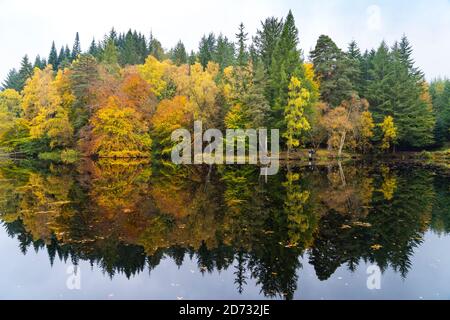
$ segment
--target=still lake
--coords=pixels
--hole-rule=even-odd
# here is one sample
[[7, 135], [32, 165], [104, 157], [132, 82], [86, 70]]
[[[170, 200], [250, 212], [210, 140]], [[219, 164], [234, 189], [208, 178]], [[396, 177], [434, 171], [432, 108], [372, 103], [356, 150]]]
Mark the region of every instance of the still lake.
[[[403, 164], [335, 163], [317, 166], [293, 164], [284, 166], [278, 175], [264, 178], [255, 166], [185, 167], [162, 163], [149, 164], [144, 161], [82, 161], [75, 165], [61, 165], [22, 160], [14, 161], [0, 161], [0, 298], [11, 299], [450, 299], [450, 178], [428, 168]], [[374, 270], [380, 270], [379, 289], [370, 290], [367, 284]]]

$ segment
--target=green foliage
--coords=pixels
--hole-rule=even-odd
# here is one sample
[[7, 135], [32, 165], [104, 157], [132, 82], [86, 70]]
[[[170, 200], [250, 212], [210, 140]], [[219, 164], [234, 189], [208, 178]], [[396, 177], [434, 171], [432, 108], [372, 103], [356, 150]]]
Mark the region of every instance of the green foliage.
[[298, 35], [298, 31], [296, 27], [293, 15], [290, 10], [283, 25], [282, 31], [274, 49], [272, 59], [271, 68], [268, 73], [270, 81], [269, 100], [271, 105], [273, 126], [278, 129], [282, 126], [283, 118], [283, 111], [288, 99], [288, 88], [291, 77], [298, 75], [302, 69], [302, 64], [301, 53], [298, 47], [299, 42]]
[[[321, 99], [332, 107], [336, 107], [344, 101], [351, 98], [355, 90], [352, 82], [357, 81], [357, 76], [359, 71], [357, 68], [356, 61], [343, 53], [331, 39], [331, 38], [325, 35], [321, 35], [318, 40], [315, 49], [310, 53], [311, 59], [314, 65], [316, 76], [320, 84], [320, 89]], [[356, 55], [355, 48], [351, 48], [352, 52], [351, 54]]]
[[427, 98], [428, 92], [428, 88], [423, 81], [418, 75], [417, 70], [413, 69], [407, 61], [410, 61], [408, 51], [406, 52], [397, 44], [390, 50], [384, 42], [383, 42], [373, 57], [372, 63], [373, 67], [370, 71], [370, 75], [371, 79], [368, 83], [367, 90], [367, 95], [374, 118], [376, 122], [381, 122], [385, 116], [391, 115], [395, 120], [398, 130], [398, 140], [401, 145], [412, 147], [424, 147], [432, 145], [434, 141], [433, 131], [434, 131], [435, 120], [432, 108], [431, 101]]

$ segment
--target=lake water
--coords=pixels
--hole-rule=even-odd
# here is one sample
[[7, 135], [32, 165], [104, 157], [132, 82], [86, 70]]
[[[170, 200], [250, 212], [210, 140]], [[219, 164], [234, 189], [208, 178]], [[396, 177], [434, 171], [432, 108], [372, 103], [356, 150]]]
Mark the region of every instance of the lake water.
[[250, 166], [196, 167], [177, 167], [169, 164], [121, 161], [83, 161], [76, 165], [67, 166], [26, 161], [14, 162], [3, 161], [0, 165], [0, 298], [17, 299], [337, 299], [450, 299], [450, 179], [429, 169], [397, 164], [332, 164], [324, 166], [289, 165], [284, 167], [276, 177], [260, 178], [258, 168]]

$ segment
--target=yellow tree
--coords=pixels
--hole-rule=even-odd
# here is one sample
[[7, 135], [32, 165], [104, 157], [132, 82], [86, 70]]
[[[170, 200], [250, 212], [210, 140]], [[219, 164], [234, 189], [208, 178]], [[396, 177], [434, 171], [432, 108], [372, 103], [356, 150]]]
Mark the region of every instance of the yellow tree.
[[384, 151], [390, 150], [391, 146], [395, 144], [397, 136], [397, 129], [394, 123], [394, 120], [392, 116], [386, 116], [383, 121], [379, 126], [381, 127], [383, 139], [382, 137], [381, 149]]
[[302, 81], [295, 76], [291, 78], [289, 86], [288, 103], [284, 111], [286, 126], [286, 132], [282, 135], [285, 138], [288, 149], [288, 158], [292, 148], [300, 146], [301, 142], [300, 140], [303, 134], [311, 129], [311, 127], [305, 115], [305, 108], [310, 107], [311, 93], [303, 85]]
[[51, 66], [47, 66], [44, 70], [35, 69], [33, 76], [28, 80], [23, 92], [22, 106], [24, 113], [24, 118], [27, 120], [30, 127], [30, 137], [33, 139], [40, 139], [46, 142], [51, 149], [68, 146], [72, 143], [73, 129], [69, 119], [69, 111], [75, 99], [72, 93], [68, 76], [68, 71], [59, 71], [55, 79], [53, 75], [53, 71]]
[[22, 113], [21, 102], [22, 98], [20, 94], [16, 91], [12, 89], [7, 89], [0, 92], [0, 138], [2, 138], [5, 133], [12, 129], [16, 120]]
[[101, 157], [134, 158], [132, 157], [146, 157], [150, 156], [151, 144], [152, 142], [148, 132], [149, 128], [138, 111], [130, 107], [124, 107], [119, 98], [115, 96], [111, 96], [105, 105], [99, 108], [91, 120], [91, 124], [93, 128], [93, 135], [92, 144], [90, 147], [90, 153], [99, 155]]
[[163, 78], [169, 65], [168, 61], [161, 62], [157, 60], [153, 55], [149, 55], [143, 65], [138, 66], [138, 70], [141, 77], [150, 85], [151, 91], [158, 97], [160, 98], [167, 86], [167, 82]]
[[43, 70], [35, 68], [33, 75], [27, 82], [24, 88], [23, 93], [22, 107], [24, 112], [24, 116], [26, 120], [31, 120], [38, 115], [39, 111], [43, 108], [45, 108], [49, 105], [54, 104], [54, 101], [55, 95], [49, 94], [49, 90], [54, 79], [53, 76], [53, 68], [49, 65]]
[[219, 90], [215, 81], [219, 71], [219, 66], [215, 63], [209, 62], [205, 71], [200, 63], [195, 63], [191, 68], [190, 87], [188, 96], [193, 105], [195, 112], [195, 119], [203, 121], [206, 128], [215, 128], [219, 123], [218, 114], [219, 116], [219, 109], [216, 100]]
[[357, 140], [358, 148], [364, 153], [372, 146], [370, 141], [374, 136], [374, 130], [375, 126], [372, 115], [369, 111], [364, 111], [361, 115], [358, 122], [357, 133]]
[[157, 107], [156, 113], [153, 115], [152, 120], [153, 132], [158, 141], [163, 147], [163, 153], [170, 153], [172, 145], [171, 138], [172, 131], [182, 128], [190, 128], [193, 124], [193, 106], [186, 96], [177, 96], [169, 100], [162, 100]]
[[30, 120], [30, 134], [32, 138], [39, 139], [49, 139], [49, 144], [51, 149], [59, 147], [67, 147], [72, 143], [73, 133], [73, 128], [69, 120], [69, 112], [75, 98], [70, 88], [70, 84], [68, 76], [68, 71], [62, 71], [60, 70], [53, 81], [49, 83], [42, 97], [45, 103], [38, 105], [38, 111], [35, 117]]

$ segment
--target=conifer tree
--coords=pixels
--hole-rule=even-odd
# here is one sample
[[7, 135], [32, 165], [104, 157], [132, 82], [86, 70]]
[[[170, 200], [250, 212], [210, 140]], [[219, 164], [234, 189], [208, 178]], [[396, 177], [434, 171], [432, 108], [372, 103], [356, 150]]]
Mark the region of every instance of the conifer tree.
[[172, 52], [172, 60], [175, 64], [179, 66], [179, 65], [186, 64], [188, 59], [186, 50], [184, 45], [180, 40], [175, 47]]
[[279, 127], [283, 118], [283, 113], [284, 107], [287, 103], [288, 95], [288, 88], [291, 78], [302, 72], [302, 64], [301, 51], [297, 48], [299, 42], [298, 35], [298, 31], [295, 25], [294, 18], [290, 10], [285, 21], [281, 35], [273, 54], [271, 69], [269, 74], [271, 91], [269, 94], [269, 100], [273, 109], [273, 119], [275, 127]]
[[254, 39], [255, 47], [264, 65], [266, 71], [269, 72], [271, 68], [273, 56], [274, 51], [281, 34], [283, 27], [283, 21], [278, 19], [274, 17], [270, 17], [263, 22], [261, 22], [261, 30], [257, 30], [256, 36]]
[[81, 46], [79, 37], [79, 33], [77, 31], [74, 42], [73, 47], [71, 54], [71, 59], [74, 60], [78, 57], [79, 54], [81, 54]]
[[216, 53], [215, 54], [214, 61], [218, 63], [220, 67], [221, 71], [222, 70], [229, 66], [234, 65], [234, 63], [235, 57], [234, 59], [235, 51], [234, 44], [228, 40], [228, 39], [225, 35], [225, 37], [221, 34], [220, 34], [217, 39]]
[[160, 61], [164, 60], [165, 56], [165, 53], [160, 42], [154, 37], [152, 33], [150, 35], [149, 44], [149, 48], [148, 53], [153, 56]]
[[204, 35], [201, 40], [199, 45], [199, 49], [198, 56], [199, 61], [205, 69], [208, 63], [208, 62], [213, 61], [214, 58], [216, 54], [216, 42], [215, 35], [211, 32], [208, 36]]
[[239, 30], [237, 34], [236, 34], [238, 50], [237, 60], [237, 64], [240, 66], [244, 66], [247, 64], [248, 60], [248, 54], [246, 44], [248, 33], [245, 32], [245, 28], [243, 23], [242, 22], [239, 26]]
[[33, 65], [33, 68], [38, 68], [42, 70], [45, 66], [46, 65], [45, 60], [41, 59], [40, 55], [37, 55], [35, 59], [35, 61]]
[[19, 72], [14, 68], [13, 67], [8, 73], [6, 78], [2, 84], [2, 89], [13, 89], [17, 91], [20, 91], [21, 89], [21, 84]]
[[56, 49], [55, 43], [53, 40], [51, 50], [48, 57], [48, 64], [52, 65], [53, 69], [53, 70], [57, 70], [58, 66], [58, 55]]
[[337, 46], [329, 36], [321, 35], [318, 40], [315, 49], [309, 54], [314, 65], [315, 73], [317, 78], [320, 82], [320, 87], [321, 99], [332, 107], [336, 107], [340, 105], [342, 101], [350, 99], [353, 95], [355, 91], [352, 83], [352, 79], [355, 79], [360, 71], [355, 62], [344, 54]]

